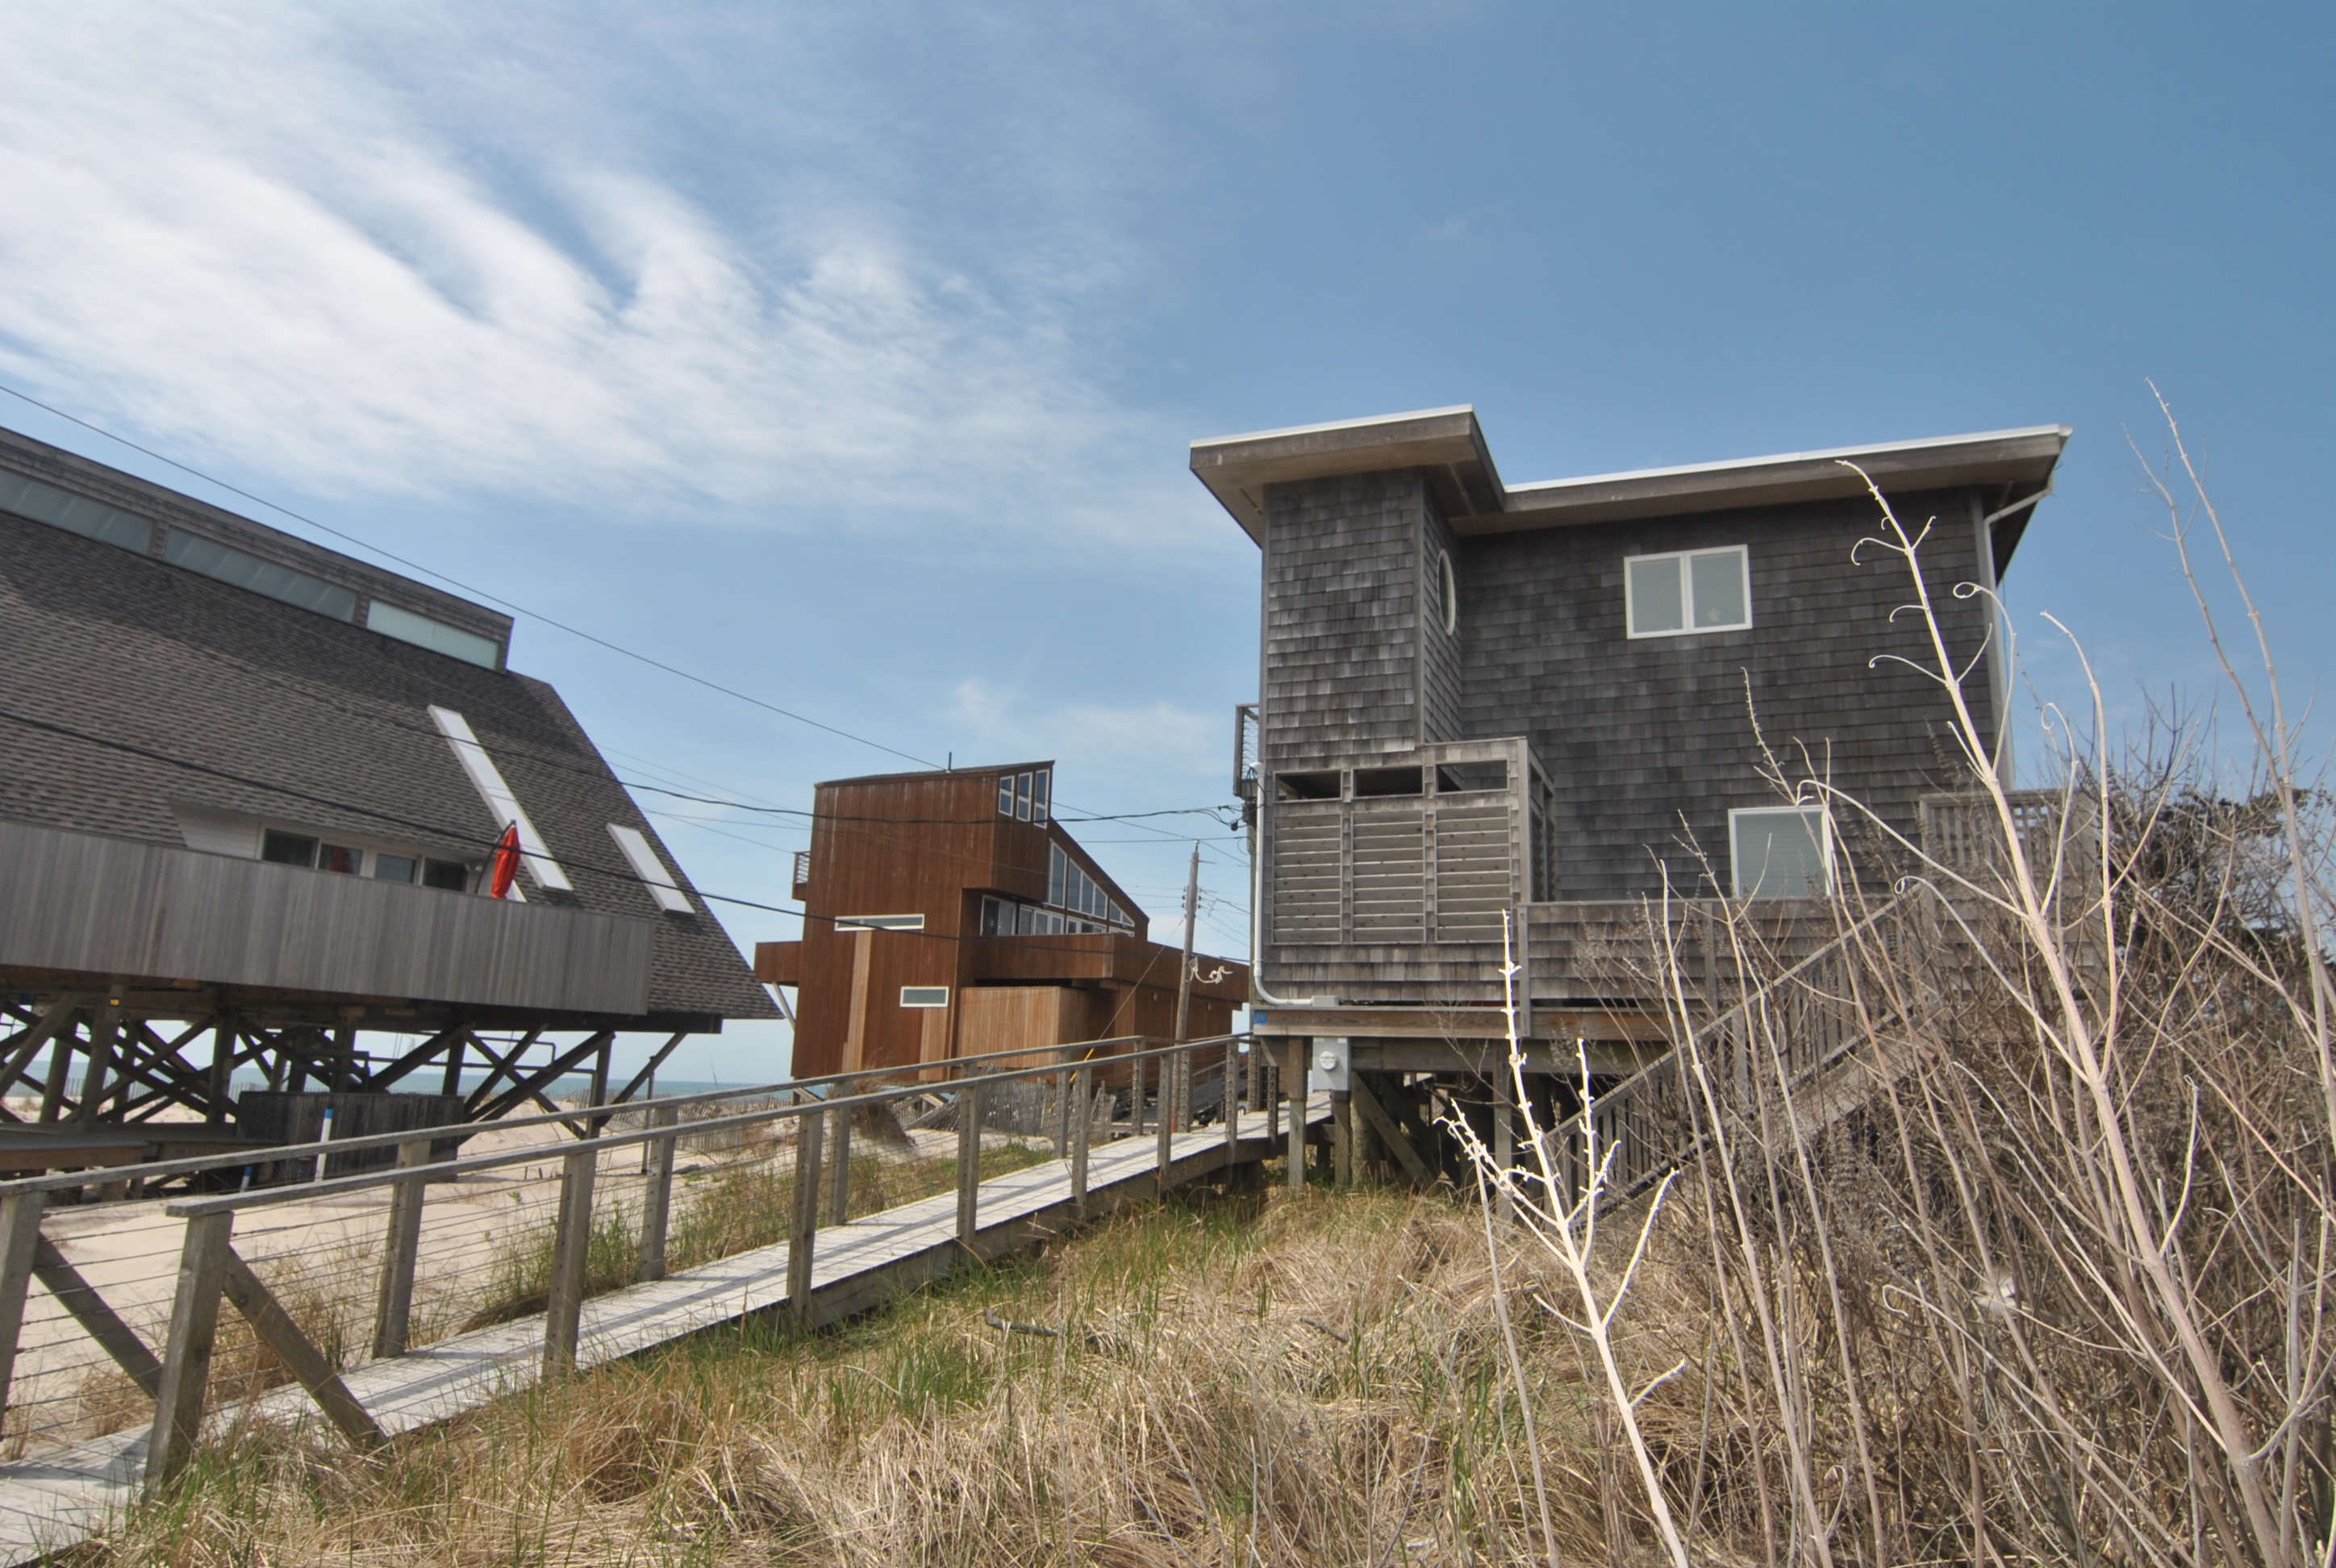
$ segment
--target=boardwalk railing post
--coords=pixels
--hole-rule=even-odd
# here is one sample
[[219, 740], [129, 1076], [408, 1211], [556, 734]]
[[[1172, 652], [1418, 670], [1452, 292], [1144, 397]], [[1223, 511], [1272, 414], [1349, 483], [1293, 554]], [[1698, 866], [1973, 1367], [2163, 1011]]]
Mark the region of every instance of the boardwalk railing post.
[[589, 1145], [565, 1155], [547, 1300], [542, 1371], [547, 1379], [563, 1377], [575, 1371], [581, 1308], [586, 1287], [593, 1191], [598, 1158], [597, 1147]]
[[[372, 1353], [375, 1359], [401, 1355], [407, 1348], [424, 1195], [424, 1178], [415, 1177], [396, 1183], [392, 1193], [377, 1300], [376, 1320]], [[427, 1164], [431, 1151], [430, 1140], [420, 1139], [399, 1144], [395, 1162], [401, 1169]]]
[[1229, 1171], [1235, 1163], [1238, 1145], [1241, 1085], [1240, 1079], [1241, 1044], [1238, 1038], [1228, 1038], [1225, 1048], [1221, 1110], [1224, 1129], [1224, 1165]]
[[959, 1135], [957, 1205], [957, 1236], [960, 1243], [970, 1249], [978, 1226], [980, 1136], [984, 1108], [983, 1088], [978, 1078], [969, 1078], [962, 1085], [958, 1104]]
[[1139, 1055], [1131, 1057], [1131, 1101], [1129, 1132], [1130, 1137], [1140, 1136], [1144, 1130], [1146, 1066], [1146, 1059]]
[[850, 1217], [850, 1163], [852, 1110], [847, 1108], [827, 1112], [825, 1118], [831, 1125], [832, 1151], [828, 1162], [833, 1166], [833, 1176], [827, 1206], [827, 1222], [833, 1225], [844, 1224]]
[[1071, 1112], [1070, 1104], [1072, 1074], [1068, 1066], [1061, 1066], [1055, 1074], [1052, 1080], [1056, 1099], [1052, 1142], [1055, 1157], [1060, 1159], [1067, 1156]]
[[1094, 1120], [1093, 1067], [1083, 1064], [1073, 1074], [1073, 1092], [1078, 1103], [1078, 1113], [1071, 1130], [1070, 1174], [1071, 1201], [1084, 1215], [1087, 1193], [1088, 1161]]
[[5, 1411], [6, 1398], [12, 1383], [14, 1363], [17, 1354], [46, 1194], [37, 1190], [0, 1198], [0, 1411]]
[[1155, 1129], [1155, 1191], [1164, 1192], [1172, 1156], [1172, 1141], [1176, 1123], [1173, 1086], [1179, 1075], [1178, 1065], [1189, 1054], [1180, 1053], [1159, 1058], [1160, 1097]]
[[[662, 1280], [666, 1273], [666, 1249], [677, 1134], [654, 1138], [647, 1145], [647, 1164], [639, 1241], [638, 1276], [643, 1282]], [[648, 1121], [652, 1128], [672, 1128], [677, 1124], [678, 1109], [667, 1104], [651, 1107]]]
[[216, 1335], [234, 1218], [231, 1213], [199, 1216], [187, 1222], [153, 1424], [150, 1436], [144, 1485], [149, 1495], [160, 1491], [186, 1464], [199, 1434]]
[[799, 1323], [808, 1326], [813, 1284], [813, 1264], [819, 1216], [823, 1132], [831, 1113], [813, 1109], [797, 1117], [796, 1167], [788, 1252], [788, 1300]]

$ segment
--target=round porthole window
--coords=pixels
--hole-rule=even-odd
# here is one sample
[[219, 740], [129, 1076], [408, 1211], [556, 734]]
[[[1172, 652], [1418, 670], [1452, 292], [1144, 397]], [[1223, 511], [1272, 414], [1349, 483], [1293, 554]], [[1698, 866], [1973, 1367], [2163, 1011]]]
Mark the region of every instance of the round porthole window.
[[1456, 586], [1452, 560], [1448, 551], [1439, 550], [1437, 554], [1435, 586], [1436, 600], [1435, 609], [1445, 631], [1449, 634], [1456, 630]]

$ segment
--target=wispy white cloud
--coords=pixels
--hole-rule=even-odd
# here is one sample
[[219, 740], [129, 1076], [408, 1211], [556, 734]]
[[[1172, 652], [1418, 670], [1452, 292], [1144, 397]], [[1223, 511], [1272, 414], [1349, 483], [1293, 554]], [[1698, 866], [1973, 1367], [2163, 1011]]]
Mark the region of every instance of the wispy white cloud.
[[[691, 158], [773, 161], [753, 200], [708, 200], [702, 170], [659, 168], [651, 126], [692, 83], [666, 76], [657, 105], [624, 102], [621, 74], [561, 71], [558, 36], [468, 67], [450, 106], [415, 85], [429, 64], [503, 49], [453, 10], [365, 33], [353, 12], [15, 6], [0, 63], [0, 364], [9, 377], [170, 442], [324, 492], [487, 492], [657, 506], [697, 500], [717, 513], [786, 523], [894, 519], [1125, 531], [1136, 514], [1192, 515], [1157, 433], [1104, 392], [1060, 305], [1124, 283], [1106, 209], [1055, 191], [1045, 219], [934, 239], [885, 200], [881, 174], [854, 190], [837, 172], [969, 154], [885, 137], [830, 101], [819, 123], [694, 146]], [[536, 15], [530, 23], [603, 58], [629, 46], [618, 23]]]

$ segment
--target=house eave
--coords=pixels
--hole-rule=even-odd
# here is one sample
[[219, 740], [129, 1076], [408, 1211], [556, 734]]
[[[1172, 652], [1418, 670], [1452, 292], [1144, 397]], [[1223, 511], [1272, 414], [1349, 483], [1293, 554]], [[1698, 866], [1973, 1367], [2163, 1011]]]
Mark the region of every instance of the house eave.
[[1587, 476], [1511, 486], [1502, 483], [1473, 408], [1464, 406], [1212, 439], [1192, 443], [1192, 471], [1256, 542], [1263, 542], [1265, 487], [1274, 483], [1407, 469], [1425, 471], [1455, 531], [1464, 536], [1672, 516], [1855, 496], [1864, 492], [1867, 475], [1886, 492], [1904, 493], [1977, 484], [2033, 491], [2048, 483], [2072, 430], [2066, 425], [2043, 425]]

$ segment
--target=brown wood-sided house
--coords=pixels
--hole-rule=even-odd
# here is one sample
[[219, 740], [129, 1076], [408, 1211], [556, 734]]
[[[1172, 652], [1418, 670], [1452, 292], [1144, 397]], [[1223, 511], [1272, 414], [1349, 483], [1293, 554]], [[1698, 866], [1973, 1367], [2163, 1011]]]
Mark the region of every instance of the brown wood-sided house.
[[[798, 855], [793, 892], [805, 907], [801, 940], [757, 944], [757, 977], [798, 990], [793, 1072], [799, 1076], [923, 1063], [1022, 1048], [1139, 1035], [1173, 1036], [1182, 950], [1148, 940], [1146, 915], [1063, 827], [1051, 811], [1052, 763], [870, 776], [817, 784], [810, 850]], [[1247, 966], [1229, 959], [1196, 958], [1185, 1035], [1200, 1039], [1229, 1032], [1232, 1009], [1247, 999]]]

